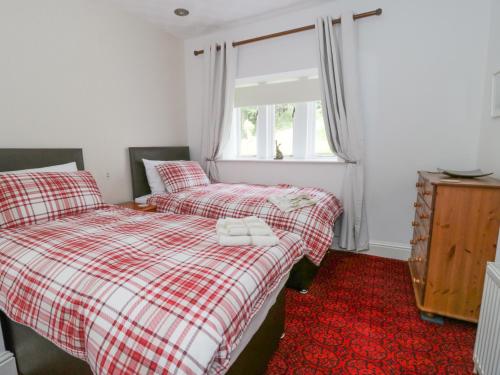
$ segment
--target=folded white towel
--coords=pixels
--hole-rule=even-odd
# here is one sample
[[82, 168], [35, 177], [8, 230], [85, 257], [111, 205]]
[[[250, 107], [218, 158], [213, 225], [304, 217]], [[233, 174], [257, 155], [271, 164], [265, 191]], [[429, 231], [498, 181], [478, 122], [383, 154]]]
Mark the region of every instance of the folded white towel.
[[247, 226], [241, 221], [235, 222], [233, 220], [221, 219], [217, 222], [216, 228], [218, 233], [226, 235], [231, 235], [236, 236], [247, 235], [249, 234]]
[[270, 228], [265, 226], [257, 226], [249, 225], [248, 228], [250, 235], [255, 236], [271, 236], [274, 234]]
[[283, 196], [285, 197], [285, 198], [291, 201], [310, 200], [312, 199], [312, 196], [310, 194], [306, 193], [289, 193]]
[[228, 225], [244, 225], [244, 219], [232, 218], [224, 218], [226, 219], [221, 219]]
[[219, 219], [217, 222], [216, 229], [218, 234], [235, 236], [254, 235], [258, 235], [262, 236], [269, 235], [274, 235], [270, 227], [263, 220], [253, 216], [248, 218], [238, 219], [229, 218], [227, 219]]
[[249, 234], [248, 228], [245, 226], [227, 226], [228, 234], [232, 236], [244, 236]]
[[304, 193], [300, 194], [272, 195], [267, 199], [281, 210], [281, 211], [288, 212], [305, 207], [315, 205], [317, 202], [308, 194]]
[[217, 220], [216, 229], [219, 244], [223, 246], [243, 246], [247, 245], [260, 246], [273, 246], [279, 243], [279, 239], [274, 234], [271, 228], [261, 219], [254, 216], [238, 219], [230, 218]]

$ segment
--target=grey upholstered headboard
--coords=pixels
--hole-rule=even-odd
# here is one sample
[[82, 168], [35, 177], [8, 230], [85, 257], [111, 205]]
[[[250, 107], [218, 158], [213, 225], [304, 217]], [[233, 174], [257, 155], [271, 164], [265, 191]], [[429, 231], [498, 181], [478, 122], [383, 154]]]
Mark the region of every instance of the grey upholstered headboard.
[[189, 147], [185, 146], [179, 147], [130, 147], [129, 150], [133, 193], [134, 199], [151, 193], [146, 177], [144, 165], [141, 159], [156, 160], [190, 160]]
[[4, 149], [0, 149], [0, 172], [25, 169], [37, 168], [72, 162], [76, 162], [78, 169], [82, 170], [84, 169], [83, 154], [82, 149], [26, 149], [6, 148]]

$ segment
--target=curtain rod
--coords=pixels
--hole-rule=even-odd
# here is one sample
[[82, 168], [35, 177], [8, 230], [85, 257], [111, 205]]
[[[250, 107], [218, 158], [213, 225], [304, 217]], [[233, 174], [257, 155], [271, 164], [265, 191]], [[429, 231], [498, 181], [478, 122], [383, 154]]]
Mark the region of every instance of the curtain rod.
[[[315, 25], [313, 24], [297, 28], [271, 34], [261, 36], [244, 40], [233, 42], [231, 46], [236, 47], [243, 45], [253, 43], [260, 41], [274, 38], [292, 34], [315, 29]], [[378, 16], [382, 14], [382, 9], [378, 7], [378, 9], [371, 11], [366, 12], [352, 15], [354, 20], [355, 20], [372, 16]], [[195, 50], [193, 55], [197, 56], [204, 53], [204, 50]], [[337, 18], [332, 21], [332, 24], [336, 24], [341, 23], [341, 18]], [[220, 46], [216, 49], [220, 50]]]

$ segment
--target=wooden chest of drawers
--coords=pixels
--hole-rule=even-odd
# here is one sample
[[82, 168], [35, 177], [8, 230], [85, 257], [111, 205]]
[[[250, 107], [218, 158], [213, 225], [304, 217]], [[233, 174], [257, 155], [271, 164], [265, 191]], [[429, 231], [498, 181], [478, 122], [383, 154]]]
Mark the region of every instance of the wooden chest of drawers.
[[417, 197], [415, 204], [415, 218], [412, 224], [413, 228], [412, 251], [409, 265], [418, 308], [425, 313], [441, 315], [474, 322], [478, 322], [486, 264], [494, 260], [500, 222], [500, 180], [491, 178], [469, 179], [454, 179], [438, 173], [418, 172]]

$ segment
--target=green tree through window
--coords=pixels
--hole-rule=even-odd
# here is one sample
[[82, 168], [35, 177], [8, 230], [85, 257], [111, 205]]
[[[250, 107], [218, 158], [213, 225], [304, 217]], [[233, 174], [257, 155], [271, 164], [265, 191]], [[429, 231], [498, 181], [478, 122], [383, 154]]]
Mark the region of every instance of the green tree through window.
[[247, 106], [235, 108], [235, 119], [234, 130], [238, 133], [238, 138], [232, 138], [238, 141], [237, 155], [247, 158], [271, 159], [276, 153], [275, 144], [278, 143], [284, 156], [288, 158], [312, 158], [335, 157], [330, 147], [324, 122], [321, 101], [315, 101], [292, 103]]
[[281, 150], [285, 156], [293, 156], [293, 130], [295, 110], [295, 106], [292, 104], [280, 104], [275, 106], [275, 115], [274, 138], [281, 146]]
[[256, 136], [257, 130], [257, 123], [258, 111], [257, 107], [243, 107], [240, 111], [241, 115], [240, 128], [240, 155], [245, 156], [256, 156], [257, 152], [257, 140]]

